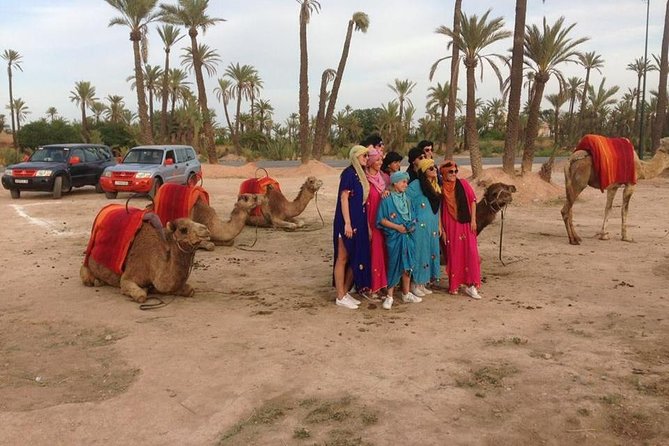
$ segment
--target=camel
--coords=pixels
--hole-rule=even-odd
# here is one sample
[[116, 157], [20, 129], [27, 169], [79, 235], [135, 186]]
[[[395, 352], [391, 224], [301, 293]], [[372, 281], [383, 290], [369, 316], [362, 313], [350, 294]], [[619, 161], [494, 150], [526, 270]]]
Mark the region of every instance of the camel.
[[477, 235], [486, 227], [492, 223], [496, 217], [496, 213], [512, 202], [512, 194], [517, 190], [515, 186], [497, 182], [486, 187], [483, 197], [476, 205]]
[[201, 247], [209, 251], [214, 250], [214, 245], [221, 246], [232, 246], [234, 243], [234, 238], [242, 232], [249, 214], [255, 207], [264, 205], [268, 202], [266, 196], [255, 194], [240, 194], [230, 215], [230, 219], [226, 222], [221, 220], [217, 215], [215, 210], [204, 202], [202, 199], [198, 199], [191, 211], [190, 217], [194, 221], [205, 225], [209, 229], [211, 241], [202, 243]]
[[[128, 251], [123, 272], [121, 276], [89, 257], [87, 265], [81, 265], [80, 276], [85, 286], [100, 286], [106, 284], [120, 288], [122, 294], [128, 295], [135, 301], [141, 303], [146, 301], [149, 290], [159, 293], [190, 297], [194, 295], [194, 290], [187, 282], [193, 263], [194, 252], [203, 241], [209, 240], [209, 231], [205, 226], [184, 217], [167, 223], [165, 230], [160, 227], [160, 222], [143, 221]], [[146, 214], [156, 219], [155, 214]]]
[[246, 221], [247, 225], [255, 226], [280, 228], [292, 230], [304, 226], [304, 221], [295, 218], [302, 213], [308, 204], [322, 186], [323, 182], [315, 177], [309, 176], [301, 187], [299, 192], [294, 201], [290, 202], [278, 188], [268, 184], [266, 194], [267, 202], [261, 206], [262, 215], [256, 216], [250, 214]]
[[[572, 154], [564, 170], [565, 178], [566, 201], [561, 211], [569, 239], [569, 243], [573, 245], [579, 245], [582, 239], [577, 235], [573, 225], [573, 219], [572, 208], [577, 197], [586, 187], [600, 188], [600, 183], [595, 170], [592, 165], [592, 159], [588, 152], [583, 150], [576, 150]], [[606, 189], [607, 197], [603, 221], [601, 229], [597, 234], [600, 240], [609, 240], [609, 234], [606, 230], [607, 223], [612, 204], [618, 189], [623, 186], [623, 198], [621, 214], [622, 220], [621, 237], [623, 241], [634, 241], [627, 233], [627, 219], [630, 200], [635, 190], [635, 184], [613, 183]], [[660, 146], [651, 160], [642, 162], [634, 152], [634, 163], [637, 179], [648, 179], [656, 177], [669, 166], [669, 138], [662, 138]]]

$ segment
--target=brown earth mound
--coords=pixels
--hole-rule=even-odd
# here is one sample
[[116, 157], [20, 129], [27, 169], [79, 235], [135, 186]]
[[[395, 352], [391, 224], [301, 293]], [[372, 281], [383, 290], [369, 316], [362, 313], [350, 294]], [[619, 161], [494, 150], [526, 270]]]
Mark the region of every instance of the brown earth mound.
[[[256, 163], [252, 162], [239, 166], [227, 166], [221, 165], [203, 164], [203, 171], [205, 179], [209, 178], [213, 179], [224, 178], [246, 178], [261, 177], [265, 175], [265, 170], [261, 168], [259, 169]], [[312, 160], [297, 167], [285, 168], [273, 168], [267, 169], [267, 174], [272, 177], [306, 177], [312, 175], [317, 177], [336, 173], [338, 169], [329, 166], [319, 161]]]

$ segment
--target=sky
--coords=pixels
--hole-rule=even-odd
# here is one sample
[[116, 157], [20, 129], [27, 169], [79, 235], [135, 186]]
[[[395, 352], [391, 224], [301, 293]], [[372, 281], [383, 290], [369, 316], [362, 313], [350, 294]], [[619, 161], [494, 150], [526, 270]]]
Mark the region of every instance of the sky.
[[[96, 96], [102, 100], [109, 95], [122, 95], [129, 110], [137, 111], [137, 98], [126, 79], [133, 73], [132, 45], [128, 38], [128, 27], [107, 25], [118, 12], [102, 0], [0, 0], [0, 50], [13, 49], [22, 55], [21, 71], [15, 71], [13, 78], [14, 97], [23, 99], [31, 112], [28, 121], [44, 118], [47, 108], [54, 106], [67, 120], [80, 119], [79, 109], [69, 98], [76, 81], [89, 81], [96, 89]], [[353, 109], [379, 107], [395, 98], [388, 85], [396, 79], [408, 79], [417, 83], [409, 98], [417, 109], [415, 119], [423, 116], [429, 87], [450, 79], [450, 60], [441, 63], [431, 83], [428, 78], [430, 67], [437, 59], [449, 55], [448, 39], [434, 30], [442, 25], [452, 27], [454, 0], [320, 0], [321, 11], [313, 15], [308, 28], [310, 115], [316, 115], [321, 73], [328, 68], [337, 69], [348, 22], [355, 11], [368, 13], [371, 22], [367, 33], [354, 32], [350, 52], [337, 102], [337, 111], [349, 104]], [[299, 43], [299, 4], [294, 0], [210, 0], [209, 16], [226, 19], [199, 36], [199, 41], [216, 50], [221, 59], [215, 76], [206, 80], [210, 108], [215, 108], [219, 123], [224, 120], [223, 109], [212, 91], [229, 64], [250, 64], [256, 68], [265, 84], [260, 96], [275, 108], [274, 121], [281, 122], [298, 109]], [[607, 86], [620, 85], [619, 97], [637, 84], [636, 74], [626, 67], [643, 56], [646, 20], [646, 2], [642, 0], [528, 0], [526, 24], [540, 26], [544, 17], [551, 24], [563, 15], [567, 24], [577, 23], [570, 35], [574, 38], [589, 37], [579, 50], [597, 52], [605, 62], [602, 71], [591, 73], [591, 84], [597, 86], [605, 76]], [[490, 17], [502, 17], [509, 32], [514, 28], [515, 0], [462, 0], [463, 13], [481, 15], [491, 7]], [[648, 58], [660, 52], [666, 2], [650, 0], [648, 38]], [[482, 83], [477, 69], [477, 96], [485, 100], [500, 97], [497, 79], [491, 70], [484, 69]], [[149, 28], [149, 64], [163, 66], [164, 54], [155, 24]], [[9, 114], [5, 107], [9, 101], [6, 62], [0, 59], [0, 113]], [[565, 77], [586, 75], [582, 66], [567, 63], [559, 66]], [[511, 37], [490, 47], [489, 53], [507, 54], [513, 44]], [[171, 67], [179, 64], [186, 38], [172, 51]], [[658, 73], [648, 73], [646, 91], [657, 90]], [[556, 93], [559, 87], [554, 76], [547, 84], [545, 94]], [[465, 75], [460, 75], [459, 98], [465, 98]]]

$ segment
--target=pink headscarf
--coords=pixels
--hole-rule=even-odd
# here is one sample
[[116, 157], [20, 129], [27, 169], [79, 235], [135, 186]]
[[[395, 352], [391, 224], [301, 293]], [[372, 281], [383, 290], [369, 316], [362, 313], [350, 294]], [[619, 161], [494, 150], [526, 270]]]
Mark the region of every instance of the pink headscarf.
[[386, 187], [386, 183], [380, 170], [376, 174], [372, 175], [369, 170], [369, 166], [380, 159], [381, 159], [382, 153], [378, 150], [373, 148], [368, 151], [368, 159], [366, 171], [366, 176], [370, 184], [374, 186], [379, 193], [382, 193]]

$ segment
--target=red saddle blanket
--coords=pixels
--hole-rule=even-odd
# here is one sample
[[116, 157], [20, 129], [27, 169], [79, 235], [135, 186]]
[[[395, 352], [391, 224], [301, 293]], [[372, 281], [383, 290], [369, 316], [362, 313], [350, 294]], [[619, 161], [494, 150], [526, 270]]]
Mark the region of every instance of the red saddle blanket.
[[136, 234], [141, 227], [146, 210], [132, 207], [127, 208], [123, 205], [115, 204], [110, 204], [101, 209], [95, 218], [85, 256], [84, 265], [88, 264], [89, 258], [93, 258], [97, 263], [106, 267], [118, 275], [122, 275], [127, 254]]
[[[246, 193], [264, 195], [266, 192], [269, 185], [278, 190], [281, 190], [278, 181], [268, 176], [260, 178], [251, 178], [241, 183], [239, 190], [239, 195]], [[251, 211], [250, 215], [261, 216], [261, 209], [259, 205]]]
[[634, 160], [634, 148], [631, 142], [626, 138], [611, 138], [598, 135], [589, 134], [584, 136], [578, 144], [575, 150], [585, 150], [591, 155], [593, 162], [593, 168], [597, 173], [600, 185], [600, 189], [603, 193], [613, 183], [636, 184], [637, 178]]
[[160, 187], [154, 199], [154, 211], [159, 217], [164, 227], [167, 223], [178, 218], [187, 218], [198, 199], [202, 199], [206, 204], [209, 204], [209, 195], [202, 187], [196, 186], [187, 186], [168, 183]]

